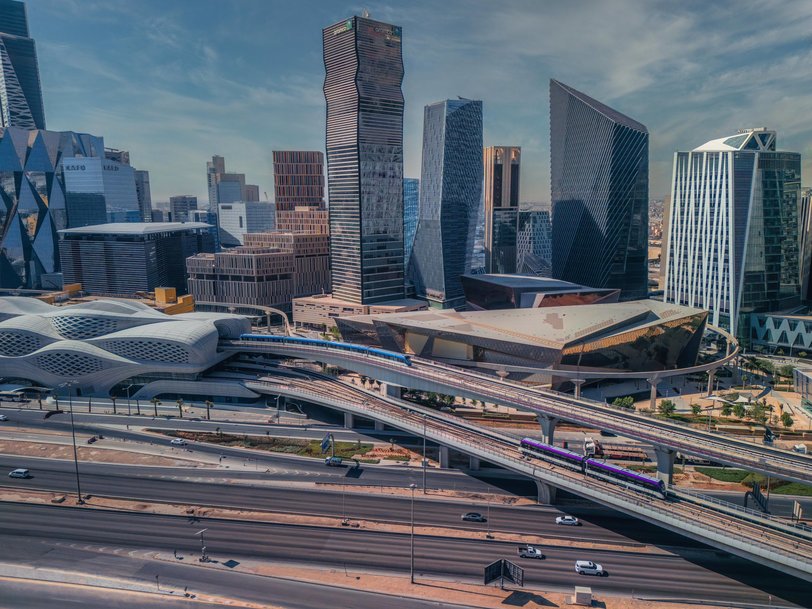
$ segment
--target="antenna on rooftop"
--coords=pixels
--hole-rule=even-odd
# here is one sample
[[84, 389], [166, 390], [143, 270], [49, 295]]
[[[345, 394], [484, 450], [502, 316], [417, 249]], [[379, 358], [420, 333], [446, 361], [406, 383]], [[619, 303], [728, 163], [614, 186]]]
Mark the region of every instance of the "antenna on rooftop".
[[370, 18], [370, 14], [368, 9], [364, 8], [362, 11], [362, 17], [367, 19]]

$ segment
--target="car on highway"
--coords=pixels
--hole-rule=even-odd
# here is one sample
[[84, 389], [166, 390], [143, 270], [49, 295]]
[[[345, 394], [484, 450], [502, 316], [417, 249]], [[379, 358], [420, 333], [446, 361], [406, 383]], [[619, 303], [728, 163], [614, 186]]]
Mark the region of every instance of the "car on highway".
[[87, 439], [87, 443], [90, 444], [96, 443], [95, 442], [99, 439], [95, 436], [92, 436]]
[[343, 462], [342, 458], [337, 456], [325, 457], [325, 465], [333, 467], [338, 467], [342, 466]]
[[476, 512], [470, 512], [462, 514], [461, 518], [463, 521], [474, 522], [480, 522], [482, 523], [487, 522], [487, 518], [481, 514]]
[[522, 558], [540, 559], [544, 559], [544, 555], [539, 549], [529, 545], [518, 546], [517, 552], [518, 556]]
[[19, 478], [26, 479], [30, 477], [30, 473], [28, 469], [18, 468], [11, 471], [8, 475], [11, 478]]
[[575, 571], [579, 574], [603, 576], [606, 573], [601, 565], [591, 561], [579, 560], [575, 564]]
[[0, 414], [0, 421], [4, 422], [7, 421], [8, 421], [8, 417], [6, 415], [2, 414]]
[[181, 438], [173, 438], [170, 442], [171, 445], [178, 446], [186, 446], [187, 444], [186, 440], [185, 440]]
[[567, 515], [563, 515], [565, 516], [560, 516], [555, 519], [556, 524], [562, 525], [575, 526], [580, 526], [580, 521], [575, 517]]

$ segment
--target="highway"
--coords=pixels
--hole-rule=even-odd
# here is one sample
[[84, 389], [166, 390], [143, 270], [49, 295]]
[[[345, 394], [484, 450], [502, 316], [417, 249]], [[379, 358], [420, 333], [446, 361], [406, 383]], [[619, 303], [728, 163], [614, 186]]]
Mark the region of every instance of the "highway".
[[[194, 534], [203, 527], [208, 528], [205, 541], [210, 554], [216, 560], [260, 559], [367, 571], [405, 572], [409, 562], [409, 535], [354, 530], [205, 519], [195, 522], [179, 517], [82, 510], [68, 507], [42, 506], [0, 503], [0, 542], [6, 547], [24, 530], [27, 545], [42, 542], [84, 550], [101, 546], [112, 552], [115, 548], [169, 552], [176, 550], [187, 555], [199, 553], [199, 539]], [[589, 584], [598, 593], [616, 593], [663, 597], [715, 600], [748, 604], [767, 603], [769, 595], [800, 606], [808, 600], [808, 584], [749, 562], [704, 551], [689, 559], [674, 556], [621, 551], [587, 550], [551, 546], [542, 548], [548, 558], [542, 561], [516, 559], [525, 569], [525, 585], [547, 589]], [[515, 557], [515, 543], [417, 536], [416, 545], [416, 569], [419, 577], [424, 575], [479, 580], [484, 565], [499, 557]], [[610, 575], [605, 578], [584, 578], [573, 573], [574, 560], [585, 558], [600, 562]]]
[[[81, 464], [83, 494], [203, 506], [216, 506], [318, 516], [344, 517], [404, 523], [409, 523], [410, 504], [408, 496], [378, 495], [354, 492], [343, 493], [339, 487], [328, 489], [308, 489], [253, 485], [249, 479], [231, 480], [223, 476], [228, 472], [214, 472], [211, 478], [197, 477], [198, 472], [156, 470], [152, 475], [139, 468], [135, 474], [128, 466]], [[514, 507], [488, 504], [485, 500], [453, 500], [424, 497], [418, 489], [415, 502], [416, 519], [423, 525], [445, 526], [484, 532], [489, 527], [480, 523], [462, 522], [460, 517], [463, 512], [476, 511], [490, 515], [490, 530], [555, 538], [572, 538], [625, 545], [641, 543], [694, 548], [703, 547], [693, 541], [605, 509], [586, 506], [574, 506], [566, 512], [580, 517], [584, 525], [573, 531], [554, 523], [555, 518], [565, 512], [550, 506]], [[0, 487], [75, 493], [75, 480], [72, 462], [43, 461], [31, 464], [32, 478], [25, 480], [0, 476]], [[18, 460], [0, 455], [0, 472], [12, 469]]]
[[[110, 545], [96, 546], [25, 537], [0, 536], [4, 548], [3, 559], [28, 570], [32, 568], [53, 570], [93, 576], [120, 581], [124, 590], [60, 585], [41, 581], [0, 578], [2, 589], [2, 605], [4, 609], [41, 609], [48, 607], [87, 609], [137, 609], [146, 608], [177, 609], [193, 607], [204, 609], [240, 609], [244, 603], [255, 603], [297, 609], [324, 609], [330, 607], [361, 609], [434, 609], [451, 606], [446, 604], [416, 600], [281, 578], [255, 575], [237, 570], [199, 568], [194, 560], [173, 563], [151, 559], [145, 550], [128, 550]], [[200, 602], [202, 594], [237, 600], [222, 602]], [[194, 602], [179, 597], [186, 588], [198, 597]], [[130, 592], [131, 588], [156, 592], [152, 594]]]
[[710, 433], [684, 425], [614, 408], [605, 404], [543, 389], [534, 388], [494, 378], [471, 370], [413, 357], [410, 366], [366, 354], [321, 347], [245, 341], [222, 341], [224, 348], [242, 352], [274, 353], [337, 365], [404, 386], [421, 389], [420, 382], [431, 385], [434, 389], [455, 395], [497, 403], [555, 418], [605, 430], [680, 452], [802, 483], [812, 483], [812, 457], [770, 447], [754, 445], [732, 437]]
[[614, 482], [605, 481], [548, 461], [529, 460], [522, 454], [515, 439], [464, 421], [447, 414], [397, 402], [323, 376], [315, 376], [308, 381], [274, 380], [267, 379], [246, 383], [253, 389], [293, 396], [353, 413], [362, 414], [408, 431], [425, 432], [428, 438], [490, 462], [548, 483], [670, 529], [769, 565], [775, 565], [794, 574], [812, 578], [812, 542], [804, 532], [756, 513], [748, 514], [738, 512], [734, 506], [725, 509], [688, 500], [683, 496], [665, 501], [627, 488]]

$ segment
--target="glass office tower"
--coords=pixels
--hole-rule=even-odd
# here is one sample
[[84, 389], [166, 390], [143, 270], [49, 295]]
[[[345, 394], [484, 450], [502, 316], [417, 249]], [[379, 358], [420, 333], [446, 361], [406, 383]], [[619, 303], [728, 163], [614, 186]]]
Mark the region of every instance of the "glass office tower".
[[516, 272], [518, 228], [519, 188], [521, 147], [494, 146], [484, 149], [484, 241], [485, 269], [487, 273], [511, 274]]
[[808, 272], [810, 242], [801, 235], [801, 156], [797, 153], [776, 151], [776, 132], [762, 129], [749, 129], [730, 136], [711, 141], [689, 152], [675, 153], [670, 222], [664, 250], [666, 259], [664, 301], [703, 308], [710, 311], [709, 323], [727, 329], [747, 345], [749, 324], [746, 318], [750, 313], [777, 311], [800, 305]]
[[0, 127], [15, 127], [23, 129], [45, 129], [45, 120], [38, 64], [35, 43], [29, 35], [25, 3], [15, 0], [0, 0]]
[[403, 183], [404, 219], [404, 269], [408, 269], [417, 229], [419, 213], [419, 202], [420, 180], [415, 178], [404, 178]]
[[323, 53], [325, 68], [324, 94], [326, 101], [326, 145], [328, 176], [332, 289], [335, 298], [359, 304], [371, 304], [404, 298], [403, 170], [403, 96], [401, 88], [403, 70], [400, 27], [356, 16], [323, 29]]
[[645, 298], [648, 292], [648, 131], [644, 125], [555, 80], [550, 81], [550, 131], [552, 216], [553, 230], [552, 272], [554, 278], [592, 287], [621, 288], [621, 300]]
[[466, 305], [460, 277], [470, 271], [483, 177], [482, 150], [483, 131], [482, 102], [462, 99], [439, 102], [425, 107], [419, 220], [412, 255], [410, 271], [417, 297], [426, 299], [431, 306], [441, 308], [456, 308]]

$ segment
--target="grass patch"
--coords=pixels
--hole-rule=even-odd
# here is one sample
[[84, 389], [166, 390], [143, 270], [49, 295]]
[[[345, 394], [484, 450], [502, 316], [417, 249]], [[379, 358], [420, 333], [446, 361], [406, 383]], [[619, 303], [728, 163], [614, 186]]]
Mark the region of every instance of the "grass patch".
[[[210, 433], [150, 429], [149, 431], [160, 433], [169, 436], [224, 446], [247, 448], [279, 453], [290, 454], [314, 458], [323, 458], [320, 440], [305, 440], [286, 438]], [[375, 447], [371, 444], [358, 442], [348, 442], [336, 441], [335, 446], [335, 455], [347, 459], [351, 458], [356, 455], [364, 455]], [[379, 459], [369, 459], [364, 461], [378, 463]]]
[[751, 475], [751, 473], [743, 470], [728, 468], [715, 467], [697, 466], [695, 469], [697, 472], [719, 481], [735, 483], [742, 483], [747, 477]]
[[775, 494], [784, 495], [812, 496], [812, 486], [795, 482], [789, 482], [778, 486], [774, 484], [771, 492]]

